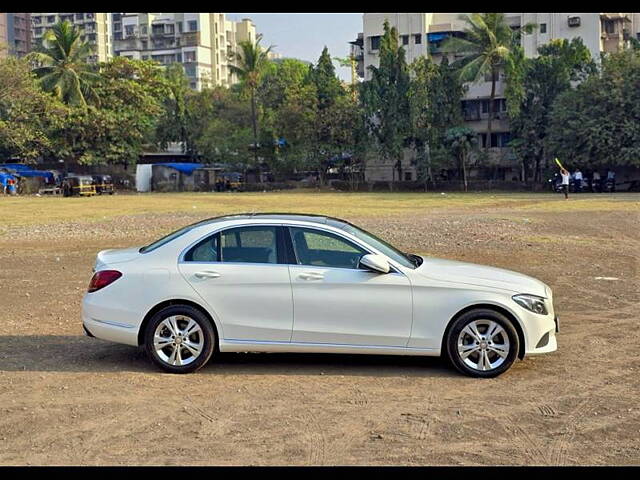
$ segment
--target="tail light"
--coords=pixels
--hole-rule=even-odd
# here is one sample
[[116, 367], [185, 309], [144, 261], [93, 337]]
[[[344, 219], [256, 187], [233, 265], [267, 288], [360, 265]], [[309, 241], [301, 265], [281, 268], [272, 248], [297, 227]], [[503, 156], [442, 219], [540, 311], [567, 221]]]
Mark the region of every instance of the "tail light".
[[94, 292], [103, 288], [107, 286], [115, 281], [122, 276], [122, 273], [116, 270], [100, 270], [102, 271], [95, 272], [89, 284], [88, 289], [88, 293]]

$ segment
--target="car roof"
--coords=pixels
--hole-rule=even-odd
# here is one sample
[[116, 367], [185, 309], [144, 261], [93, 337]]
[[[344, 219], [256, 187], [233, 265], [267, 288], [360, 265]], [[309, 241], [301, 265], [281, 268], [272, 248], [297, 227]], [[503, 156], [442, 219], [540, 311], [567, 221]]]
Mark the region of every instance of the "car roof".
[[282, 213], [266, 213], [242, 213], [209, 218], [192, 225], [194, 227], [200, 227], [217, 223], [247, 220], [267, 220], [290, 221], [308, 222], [312, 223], [329, 225], [334, 227], [344, 229], [344, 227], [351, 224], [344, 220], [338, 218], [321, 215], [312, 214]]

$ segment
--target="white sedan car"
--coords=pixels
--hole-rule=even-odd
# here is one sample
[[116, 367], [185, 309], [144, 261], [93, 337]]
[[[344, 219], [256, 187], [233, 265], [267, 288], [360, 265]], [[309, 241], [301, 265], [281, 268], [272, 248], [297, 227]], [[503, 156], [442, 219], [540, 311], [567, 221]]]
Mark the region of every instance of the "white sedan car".
[[209, 219], [183, 228], [145, 247], [100, 251], [82, 307], [83, 324], [86, 335], [133, 346], [143, 345], [152, 361], [166, 371], [176, 373], [193, 372], [203, 366], [215, 352], [314, 352], [444, 356], [461, 372], [476, 377], [494, 377], [506, 371], [517, 358], [555, 351], [558, 320], [554, 313], [551, 288], [536, 279], [507, 270], [404, 253], [371, 234], [343, 220], [322, 216], [285, 214], [242, 214]]

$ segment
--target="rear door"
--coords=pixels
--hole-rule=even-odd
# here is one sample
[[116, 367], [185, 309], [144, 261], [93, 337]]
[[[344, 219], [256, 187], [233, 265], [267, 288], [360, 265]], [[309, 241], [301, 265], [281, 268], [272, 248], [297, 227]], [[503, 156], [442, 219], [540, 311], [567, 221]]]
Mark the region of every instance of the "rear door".
[[225, 340], [289, 342], [291, 338], [293, 319], [291, 286], [288, 267], [284, 261], [283, 228], [276, 225], [253, 225], [227, 229], [204, 238], [189, 249], [179, 263], [179, 269], [184, 277], [204, 300], [222, 324]]
[[290, 265], [294, 310], [294, 322], [292, 342], [369, 346], [389, 346], [404, 347], [408, 343], [412, 322], [412, 296], [410, 283], [404, 274], [394, 271], [384, 274], [358, 268], [360, 258], [369, 252], [348, 239], [331, 232], [313, 228], [289, 227], [292, 245], [295, 255], [295, 265]]

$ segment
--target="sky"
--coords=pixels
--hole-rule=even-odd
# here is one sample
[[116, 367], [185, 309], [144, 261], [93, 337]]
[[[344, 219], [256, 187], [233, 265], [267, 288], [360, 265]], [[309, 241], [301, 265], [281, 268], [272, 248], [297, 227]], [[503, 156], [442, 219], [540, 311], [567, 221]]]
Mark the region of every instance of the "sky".
[[[320, 13], [226, 13], [227, 19], [237, 21], [243, 18], [250, 18], [256, 26], [256, 31], [263, 34], [261, 45], [265, 46], [274, 45], [273, 51], [280, 53], [284, 57], [291, 57], [316, 63], [325, 45], [327, 46], [332, 57], [347, 57], [350, 51], [350, 46], [348, 42], [356, 39], [358, 33], [362, 31], [362, 13], [338, 13], [334, 14]], [[351, 78], [350, 68], [342, 67], [334, 61], [337, 75], [345, 81], [350, 82]]]

